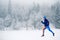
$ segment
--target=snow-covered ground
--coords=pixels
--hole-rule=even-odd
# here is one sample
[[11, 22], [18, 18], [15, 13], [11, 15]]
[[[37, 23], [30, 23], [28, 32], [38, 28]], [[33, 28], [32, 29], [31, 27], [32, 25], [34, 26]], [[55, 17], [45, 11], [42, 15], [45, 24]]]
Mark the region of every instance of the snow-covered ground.
[[47, 30], [45, 30], [45, 36], [43, 37], [41, 37], [42, 33], [42, 30], [24, 30], [12, 31], [0, 31], [0, 40], [60, 40], [60, 29], [53, 29], [54, 33], [55, 31], [55, 36], [53, 37], [51, 33]]

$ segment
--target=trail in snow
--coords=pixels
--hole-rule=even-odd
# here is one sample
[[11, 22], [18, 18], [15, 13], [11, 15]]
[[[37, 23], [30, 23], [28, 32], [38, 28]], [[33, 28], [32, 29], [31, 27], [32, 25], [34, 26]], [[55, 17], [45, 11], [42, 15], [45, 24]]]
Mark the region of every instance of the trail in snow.
[[53, 38], [52, 34], [53, 33], [51, 33], [47, 30], [45, 30], [45, 36], [43, 37], [41, 37], [42, 33], [42, 30], [26, 30], [28, 31], [24, 30], [12, 31], [0, 31], [0, 40], [60, 40], [60, 29], [53, 29], [54, 33], [55, 31], [55, 36]]

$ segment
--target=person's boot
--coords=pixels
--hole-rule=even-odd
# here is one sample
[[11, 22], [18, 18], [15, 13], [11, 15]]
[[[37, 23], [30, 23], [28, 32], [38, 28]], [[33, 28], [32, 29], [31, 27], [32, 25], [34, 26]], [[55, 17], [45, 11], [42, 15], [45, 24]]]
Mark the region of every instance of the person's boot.
[[55, 33], [53, 33], [53, 36], [55, 36]]
[[40, 36], [43, 37], [45, 35]]

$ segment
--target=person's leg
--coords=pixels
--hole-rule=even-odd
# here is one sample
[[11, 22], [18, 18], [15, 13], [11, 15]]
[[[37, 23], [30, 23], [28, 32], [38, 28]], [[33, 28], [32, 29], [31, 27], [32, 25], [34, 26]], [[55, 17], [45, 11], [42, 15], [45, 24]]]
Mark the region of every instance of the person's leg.
[[49, 26], [47, 26], [47, 28], [53, 35], [54, 37], [54, 32], [51, 30]]
[[42, 30], [43, 32], [43, 33], [41, 37], [45, 36], [44, 35], [44, 32], [46, 28], [45, 26]]

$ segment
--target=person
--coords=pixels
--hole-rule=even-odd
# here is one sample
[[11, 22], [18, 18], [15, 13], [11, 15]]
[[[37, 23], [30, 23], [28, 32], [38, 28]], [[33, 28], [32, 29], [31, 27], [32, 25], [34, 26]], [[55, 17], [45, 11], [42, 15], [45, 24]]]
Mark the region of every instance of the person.
[[42, 36], [43, 38], [44, 34], [45, 29], [48, 29], [53, 35], [53, 37], [55, 33], [51, 30], [49, 26], [49, 22], [46, 17], [47, 16], [42, 17], [44, 18], [44, 23], [42, 20], [41, 23], [44, 24], [43, 32]]

